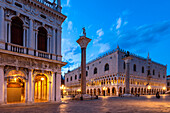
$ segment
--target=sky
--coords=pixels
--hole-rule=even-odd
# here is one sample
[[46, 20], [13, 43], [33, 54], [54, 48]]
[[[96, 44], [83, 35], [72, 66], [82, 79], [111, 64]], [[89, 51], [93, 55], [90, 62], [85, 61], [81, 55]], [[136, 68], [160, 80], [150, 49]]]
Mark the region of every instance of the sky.
[[82, 34], [82, 28], [85, 27], [86, 31], [87, 37], [92, 39], [87, 48], [87, 62], [92, 60], [105, 53], [114, 49], [118, 46], [122, 49], [127, 50], [138, 55], [146, 58], [149, 51], [150, 57], [152, 60], [165, 65], [167, 64], [167, 75], [170, 75], [170, 22], [170, 0], [105, 0], [107, 1], [101, 0], [61, 0], [62, 4], [62, 13], [68, 17], [65, 21], [62, 26], [62, 52], [63, 60], [69, 64], [62, 68], [62, 74], [66, 73], [68, 70], [72, 70], [80, 66], [81, 60], [81, 51], [80, 46], [75, 42]]

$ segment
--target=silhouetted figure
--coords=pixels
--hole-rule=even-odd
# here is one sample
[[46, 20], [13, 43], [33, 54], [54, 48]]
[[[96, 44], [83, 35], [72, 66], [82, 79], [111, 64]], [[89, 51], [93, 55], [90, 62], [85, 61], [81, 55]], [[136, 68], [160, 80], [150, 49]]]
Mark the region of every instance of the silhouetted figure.
[[159, 100], [160, 96], [158, 91], [156, 94], [156, 98], [158, 98]]

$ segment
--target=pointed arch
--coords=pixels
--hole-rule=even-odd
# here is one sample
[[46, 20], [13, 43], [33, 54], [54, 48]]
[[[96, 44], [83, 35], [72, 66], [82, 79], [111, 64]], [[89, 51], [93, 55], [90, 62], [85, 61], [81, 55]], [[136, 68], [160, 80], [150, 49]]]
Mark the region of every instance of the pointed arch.
[[108, 71], [109, 69], [109, 64], [108, 63], [106, 64], [105, 65], [104, 71]]

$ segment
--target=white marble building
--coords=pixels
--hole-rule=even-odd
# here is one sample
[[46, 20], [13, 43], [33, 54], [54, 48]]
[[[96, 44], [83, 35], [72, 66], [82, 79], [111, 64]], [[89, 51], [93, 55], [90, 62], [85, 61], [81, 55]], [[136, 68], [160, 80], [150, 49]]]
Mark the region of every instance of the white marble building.
[[61, 13], [61, 0], [57, 0], [57, 4], [53, 2], [49, 2], [48, 0], [0, 0], [0, 104], [20, 102], [25, 103], [29, 102], [31, 103], [35, 102], [50, 101], [60, 101], [61, 67], [67, 64], [62, 62], [61, 49], [61, 32], [62, 30], [61, 25], [67, 17]]
[[[86, 74], [87, 88], [87, 93], [93, 95], [106, 95], [110, 96], [117, 95], [121, 94], [125, 92], [125, 70], [126, 66], [124, 60], [122, 60], [122, 58], [127, 52], [117, 47], [116, 49], [108, 53], [103, 56], [96, 59], [88, 63], [87, 64]], [[131, 54], [133, 58], [130, 63], [130, 92], [134, 94], [155, 94], [158, 90], [161, 94], [166, 87], [166, 74], [167, 66], [157, 63], [153, 61], [149, 58], [149, 54], [147, 58], [143, 58], [133, 54]], [[67, 90], [70, 95], [70, 93], [75, 94], [81, 91], [80, 88], [80, 83], [81, 73], [80, 68], [78, 68], [65, 74], [65, 86], [69, 88], [70, 89]]]

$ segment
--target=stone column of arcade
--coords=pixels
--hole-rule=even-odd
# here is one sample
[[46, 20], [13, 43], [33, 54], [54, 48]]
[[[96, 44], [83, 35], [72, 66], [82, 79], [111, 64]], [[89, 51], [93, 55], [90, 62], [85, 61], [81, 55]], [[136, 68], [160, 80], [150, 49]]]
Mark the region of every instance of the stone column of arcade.
[[128, 55], [124, 55], [126, 56], [122, 59], [124, 60], [126, 64], [126, 68], [125, 73], [126, 73], [125, 84], [125, 92], [124, 96], [132, 96], [130, 93], [130, 87], [129, 83], [130, 77], [130, 62], [132, 58], [132, 55], [131, 57], [128, 53]]
[[[79, 36], [81, 37], [77, 40], [78, 45], [79, 44], [81, 48], [81, 94], [80, 99], [87, 98], [85, 97], [89, 98], [88, 97], [86, 94], [86, 48], [88, 44], [88, 43], [92, 40], [86, 37], [86, 32], [84, 27], [83, 29], [83, 36]], [[79, 96], [78, 97], [79, 99]]]

